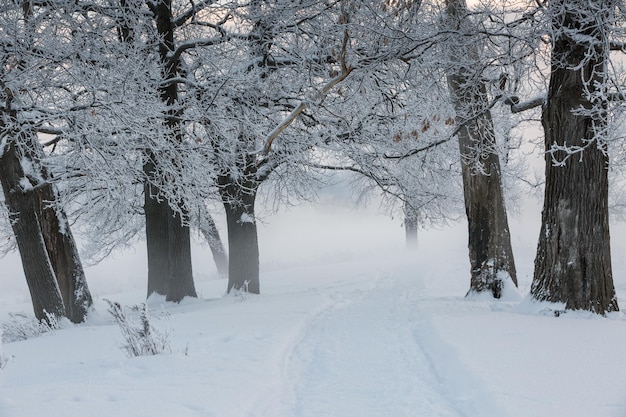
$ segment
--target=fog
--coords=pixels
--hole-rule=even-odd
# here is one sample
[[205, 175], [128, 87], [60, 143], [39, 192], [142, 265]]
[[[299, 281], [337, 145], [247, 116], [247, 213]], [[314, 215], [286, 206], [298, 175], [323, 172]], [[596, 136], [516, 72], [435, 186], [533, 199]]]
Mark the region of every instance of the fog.
[[[263, 284], [263, 274], [274, 271], [315, 265], [353, 261], [381, 255], [395, 255], [406, 251], [402, 217], [391, 215], [375, 197], [364, 207], [358, 207], [351, 197], [335, 193], [321, 195], [321, 203], [305, 203], [282, 207], [276, 212], [261, 205], [258, 218], [261, 273], [261, 288]], [[147, 267], [145, 242], [141, 241], [131, 248], [115, 252], [99, 264], [85, 267], [89, 286], [94, 296], [99, 297], [145, 289], [147, 284]], [[540, 203], [535, 197], [523, 197], [509, 211], [509, 220], [520, 289], [523, 295], [528, 292], [532, 278], [533, 264], [540, 225]], [[432, 259], [451, 260], [467, 263], [467, 276], [457, 278], [466, 280], [469, 287], [469, 262], [467, 258], [467, 224], [462, 220], [444, 226], [419, 229], [418, 247], [413, 250], [432, 255]], [[30, 313], [30, 300], [18, 253], [13, 253], [0, 260], [2, 293], [0, 307], [23, 304], [26, 312]], [[193, 266], [196, 283], [219, 279], [210, 250], [198, 233], [193, 233]], [[626, 262], [624, 258], [626, 225], [614, 221], [612, 225], [612, 245], [615, 286], [618, 294], [626, 289]], [[216, 213], [215, 218], [226, 246], [225, 220], [222, 213]]]

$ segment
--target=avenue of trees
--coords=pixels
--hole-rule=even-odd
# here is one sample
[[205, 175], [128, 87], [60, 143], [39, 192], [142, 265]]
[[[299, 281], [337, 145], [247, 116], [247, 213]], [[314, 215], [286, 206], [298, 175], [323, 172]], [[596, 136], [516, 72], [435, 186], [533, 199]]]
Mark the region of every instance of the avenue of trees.
[[[83, 321], [92, 303], [74, 236], [79, 233], [93, 259], [106, 257], [113, 249], [145, 239], [148, 256], [147, 295], [162, 294], [171, 302], [196, 296], [191, 259], [191, 229], [197, 229], [207, 238], [220, 273], [228, 277], [227, 291], [261, 292], [255, 206], [260, 187], [280, 201], [307, 196], [329, 171], [348, 171], [358, 176], [360, 185], [380, 192], [403, 209], [408, 242], [414, 241], [417, 225], [454, 218], [463, 204], [468, 223], [470, 292], [488, 292], [498, 299], [507, 280], [518, 285], [505, 201], [507, 172], [514, 169], [509, 158], [525, 120], [541, 117], [545, 140], [545, 198], [531, 295], [536, 299], [565, 303], [568, 309], [585, 309], [601, 314], [618, 309], [612, 280], [608, 212], [610, 158], [621, 142], [614, 126], [623, 108], [624, 97], [620, 58], [626, 48], [622, 33], [625, 5], [617, 0], [496, 1], [468, 5], [464, 0], [194, 0], [5, 0], [0, 7], [0, 182], [3, 186], [6, 248], [19, 250], [37, 319], [64, 316], [75, 322]], [[228, 252], [223, 247], [210, 211], [217, 203], [223, 206], [227, 221]]]

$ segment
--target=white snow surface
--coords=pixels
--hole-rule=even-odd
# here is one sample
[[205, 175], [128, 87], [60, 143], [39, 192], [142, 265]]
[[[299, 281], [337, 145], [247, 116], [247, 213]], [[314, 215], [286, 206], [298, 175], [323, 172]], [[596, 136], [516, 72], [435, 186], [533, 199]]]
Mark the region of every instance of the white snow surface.
[[[465, 225], [421, 233], [419, 250], [410, 253], [401, 250], [403, 233], [397, 222], [346, 211], [327, 215], [305, 209], [296, 216], [269, 220], [259, 239], [267, 250], [261, 276], [261, 295], [224, 296], [226, 281], [196, 267], [199, 297], [173, 305], [155, 296], [148, 301], [157, 329], [170, 332], [171, 352], [149, 357], [127, 358], [119, 347], [124, 341], [108, 312], [104, 298], [131, 305], [143, 302], [145, 273], [141, 263], [123, 273], [116, 272], [114, 262], [86, 272], [96, 298], [95, 309], [85, 324], [66, 327], [26, 341], [4, 343], [4, 355], [9, 361], [3, 371], [0, 393], [0, 417], [58, 416], [63, 417], [175, 417], [410, 417], [626, 417], [626, 318], [622, 312], [602, 317], [582, 312], [570, 312], [554, 317], [551, 305], [531, 302], [527, 297], [538, 226], [514, 223], [512, 227], [521, 290], [507, 284], [503, 301], [481, 296], [464, 297], [469, 285]], [[3, 277], [7, 289], [0, 297], [0, 319], [6, 320], [9, 312], [30, 312], [27, 295], [15, 279]], [[290, 220], [299, 216], [306, 218], [309, 243], [330, 233], [331, 237], [299, 259], [289, 252], [297, 244], [285, 239], [303, 234]], [[614, 263], [619, 302], [626, 309], [626, 282], [621, 257]], [[132, 256], [142, 258], [139, 248]], [[211, 252], [202, 252], [209, 262]], [[338, 223], [327, 225], [332, 216]]]

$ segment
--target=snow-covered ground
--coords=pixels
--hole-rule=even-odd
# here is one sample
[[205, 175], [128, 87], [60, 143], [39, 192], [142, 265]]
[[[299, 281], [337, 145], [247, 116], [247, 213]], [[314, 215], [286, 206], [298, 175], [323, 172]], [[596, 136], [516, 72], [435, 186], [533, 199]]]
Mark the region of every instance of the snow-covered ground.
[[[141, 303], [145, 294], [145, 267], [141, 247], [87, 270], [89, 283], [97, 299], [95, 311], [84, 325], [71, 326], [29, 340], [4, 344], [5, 365], [0, 390], [0, 417], [190, 416], [243, 417], [419, 417], [621, 417], [626, 416], [626, 315], [617, 312], [605, 318], [583, 313], [550, 314], [547, 305], [534, 304], [525, 297], [530, 284], [538, 223], [538, 209], [530, 203], [528, 211], [511, 223], [521, 291], [507, 291], [504, 301], [464, 298], [469, 283], [465, 225], [421, 232], [418, 251], [406, 253], [400, 221], [344, 207], [330, 211], [306, 205], [269, 218], [260, 233], [262, 267], [261, 296], [223, 296], [226, 284], [216, 276], [208, 249], [197, 248], [195, 270], [200, 298], [173, 305], [156, 298], [149, 300], [156, 328], [170, 332], [171, 352], [151, 357], [127, 358], [119, 346], [123, 343], [120, 331], [108, 314], [104, 298], [127, 304]], [[0, 320], [7, 320], [9, 312], [31, 312], [27, 292], [13, 257], [1, 262]], [[626, 271], [622, 225], [613, 226], [614, 273], [620, 304], [626, 309]]]

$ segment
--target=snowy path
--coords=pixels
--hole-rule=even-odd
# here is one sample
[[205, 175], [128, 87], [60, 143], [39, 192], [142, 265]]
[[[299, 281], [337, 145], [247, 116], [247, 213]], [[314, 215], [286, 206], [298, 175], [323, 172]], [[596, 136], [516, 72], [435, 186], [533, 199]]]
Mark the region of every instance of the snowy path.
[[[540, 310], [547, 307], [516, 300], [465, 299], [465, 266], [423, 255], [417, 259], [380, 259], [277, 271], [265, 277], [263, 296], [223, 297], [223, 281], [208, 281], [200, 288], [207, 299], [176, 304], [155, 302], [150, 306], [157, 313], [162, 307], [169, 315], [154, 323], [161, 329], [172, 329], [171, 353], [141, 358], [126, 358], [119, 348], [120, 330], [112, 323], [101, 300], [89, 322], [2, 347], [9, 362], [3, 371], [0, 389], [0, 417], [102, 417], [119, 416], [150, 417], [466, 417], [626, 417], [626, 316], [620, 312], [604, 318], [585, 313], [567, 313], [557, 318]], [[143, 300], [143, 292], [118, 295], [121, 300]]]
[[[288, 360], [288, 374], [293, 384], [293, 408], [285, 414], [296, 417], [350, 417], [415, 416], [468, 417], [481, 414], [504, 416], [502, 412], [496, 412], [488, 401], [480, 396], [479, 384], [456, 368], [452, 375], [446, 375], [444, 370], [437, 369], [430, 356], [452, 351], [450, 347], [442, 345], [432, 327], [417, 312], [424, 293], [421, 282], [406, 283], [414, 288], [399, 287], [392, 277], [377, 279], [376, 288], [334, 295], [336, 303], [333, 308], [313, 321]], [[425, 341], [427, 346], [421, 346], [421, 341]], [[460, 382], [450, 384], [453, 379]]]

